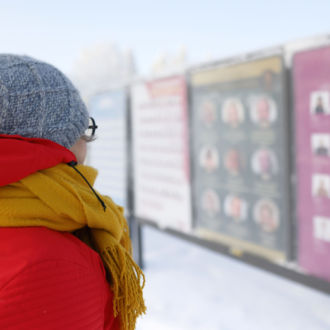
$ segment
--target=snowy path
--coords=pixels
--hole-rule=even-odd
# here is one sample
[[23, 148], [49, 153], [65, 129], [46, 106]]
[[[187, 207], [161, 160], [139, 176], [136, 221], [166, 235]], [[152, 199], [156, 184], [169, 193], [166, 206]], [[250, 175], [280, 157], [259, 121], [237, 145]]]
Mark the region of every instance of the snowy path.
[[147, 315], [140, 319], [137, 330], [308, 330], [330, 330], [330, 296], [316, 291], [261, 270], [244, 264], [165, 234], [159, 232], [151, 228], [144, 228], [145, 248], [145, 271], [147, 279], [145, 294], [148, 311]]

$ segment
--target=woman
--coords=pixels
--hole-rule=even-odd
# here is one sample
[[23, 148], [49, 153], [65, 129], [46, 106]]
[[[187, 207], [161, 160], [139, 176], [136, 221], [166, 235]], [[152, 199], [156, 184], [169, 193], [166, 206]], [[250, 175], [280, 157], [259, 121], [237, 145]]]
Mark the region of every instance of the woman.
[[[88, 113], [77, 91], [66, 77], [52, 66], [28, 57], [0, 54], [0, 249], [0, 329], [134, 329], [137, 316], [146, 311], [142, 294], [144, 275], [131, 258], [129, 234], [122, 208], [114, 204], [110, 198], [98, 194], [92, 187], [97, 173], [93, 168], [82, 165], [86, 155], [86, 142], [92, 139], [96, 128], [95, 122], [89, 127]], [[88, 137], [84, 134], [88, 127], [92, 133]]]

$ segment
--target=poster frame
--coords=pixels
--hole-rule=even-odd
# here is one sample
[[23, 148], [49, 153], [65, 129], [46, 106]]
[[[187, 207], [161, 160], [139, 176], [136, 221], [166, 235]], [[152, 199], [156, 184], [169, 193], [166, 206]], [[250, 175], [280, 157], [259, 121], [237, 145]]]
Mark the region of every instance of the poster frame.
[[[189, 87], [189, 104], [192, 105], [192, 79], [190, 79], [193, 74], [209, 70], [234, 67], [235, 65], [246, 64], [270, 58], [277, 56], [281, 58], [282, 64], [283, 105], [288, 112], [290, 112], [289, 102], [290, 94], [288, 90], [289, 86], [287, 78], [287, 71], [284, 59], [283, 51], [283, 47], [272, 47], [274, 48], [267, 49], [230, 58], [205, 64], [199, 67], [195, 67], [187, 72], [187, 83]], [[285, 150], [284, 155], [286, 161], [283, 167], [283, 174], [282, 181], [285, 186], [281, 186], [279, 192], [285, 194], [284, 202], [286, 206], [287, 212], [286, 217], [288, 222], [286, 226], [287, 230], [285, 239], [286, 243], [286, 248], [285, 253], [288, 261], [293, 260], [295, 253], [294, 249], [295, 241], [292, 237], [295, 237], [294, 226], [294, 222], [292, 216], [292, 187], [291, 183], [292, 179], [292, 159], [291, 148], [292, 142], [290, 131], [292, 124], [291, 114], [284, 114], [285, 118], [283, 121], [285, 124], [283, 131], [285, 135], [284, 140], [289, 141], [289, 146], [284, 145]], [[192, 115], [190, 112], [190, 148], [191, 152], [190, 157], [190, 164], [192, 176], [192, 180], [194, 180], [194, 161], [193, 163], [194, 156], [192, 124]], [[196, 192], [192, 183], [192, 199], [194, 223], [195, 225], [197, 220], [196, 221], [197, 208], [194, 204], [195, 197]], [[231, 236], [224, 234], [229, 238]], [[237, 240], [234, 236], [233, 240]]]
[[[298, 206], [299, 178], [297, 174], [297, 162], [294, 156], [297, 150], [296, 147], [298, 143], [296, 131], [296, 126], [294, 125], [296, 113], [294, 92], [295, 94], [295, 87], [293, 69], [294, 58], [297, 54], [325, 48], [330, 48], [330, 34], [316, 37], [305, 39], [285, 45], [289, 87], [290, 91], [290, 98], [292, 113], [291, 111], [292, 123], [291, 128], [293, 145], [292, 154], [292, 166], [293, 170], [292, 187], [292, 198], [294, 201], [294, 205], [293, 214], [295, 229], [295, 260], [299, 268], [299, 231]], [[310, 274], [310, 271], [304, 270], [309, 277], [320, 278]], [[322, 280], [330, 286], [330, 281]]]

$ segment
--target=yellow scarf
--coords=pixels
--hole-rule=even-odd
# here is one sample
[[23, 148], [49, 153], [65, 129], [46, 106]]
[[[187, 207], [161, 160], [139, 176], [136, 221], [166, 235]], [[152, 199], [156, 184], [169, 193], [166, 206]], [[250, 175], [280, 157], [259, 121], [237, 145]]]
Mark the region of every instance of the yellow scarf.
[[[135, 328], [136, 318], [146, 310], [143, 299], [144, 276], [140, 268], [136, 265], [131, 256], [131, 245], [127, 223], [123, 215], [123, 208], [117, 205], [107, 196], [101, 196], [107, 207], [105, 212], [94, 194], [78, 173], [66, 164], [60, 164], [55, 167], [37, 172], [15, 183], [0, 188], [0, 227], [9, 227], [41, 226], [60, 231], [72, 232], [87, 226], [90, 230], [93, 245], [99, 253], [110, 277], [110, 282], [114, 296], [114, 316], [119, 315], [123, 329], [130, 330]], [[88, 166], [78, 165], [79, 170], [93, 186], [97, 174], [96, 170]]]

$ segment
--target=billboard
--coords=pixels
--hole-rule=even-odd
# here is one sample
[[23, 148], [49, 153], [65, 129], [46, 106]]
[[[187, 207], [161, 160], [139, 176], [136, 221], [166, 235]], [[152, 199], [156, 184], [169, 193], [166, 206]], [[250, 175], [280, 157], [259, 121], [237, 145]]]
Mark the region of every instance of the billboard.
[[314, 275], [330, 280], [330, 157], [330, 46], [297, 53], [293, 59], [293, 67], [292, 71], [294, 91], [294, 106], [296, 129], [296, 160], [297, 182], [297, 215], [298, 237], [298, 257], [300, 266]]
[[96, 121], [98, 128], [96, 132], [97, 136], [96, 140], [89, 144], [88, 157], [88, 165], [94, 166], [99, 170], [99, 174], [95, 183], [95, 188], [104, 194], [108, 195], [118, 204], [126, 208], [127, 206], [127, 98], [125, 89], [115, 89], [95, 95], [90, 99], [89, 106], [89, 110], [91, 115]]
[[188, 130], [187, 97], [186, 82], [182, 75], [158, 80], [146, 82], [140, 82], [132, 86], [131, 91], [132, 134], [134, 185], [134, 213], [137, 217], [155, 222], [160, 226], [176, 229], [180, 231], [189, 231], [191, 227], [191, 204]]
[[288, 257], [290, 250], [289, 179], [288, 138], [288, 119], [285, 84], [285, 72], [281, 55], [275, 55], [248, 62], [242, 62], [230, 65], [213, 66], [191, 72], [193, 163], [193, 199], [195, 208], [197, 233], [202, 236], [251, 252], [272, 260], [283, 260]]

